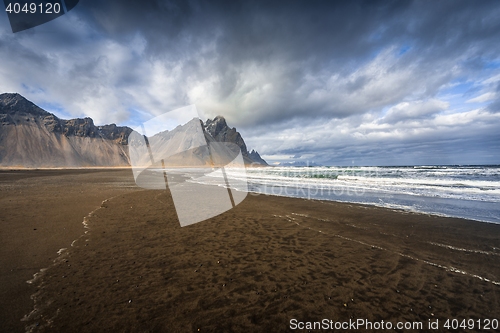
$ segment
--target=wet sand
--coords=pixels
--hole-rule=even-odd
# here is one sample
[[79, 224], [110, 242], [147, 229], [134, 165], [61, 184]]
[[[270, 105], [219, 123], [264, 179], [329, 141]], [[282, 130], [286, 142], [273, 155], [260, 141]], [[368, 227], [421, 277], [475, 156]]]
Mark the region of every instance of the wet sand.
[[71, 242], [84, 232], [82, 222], [84, 217], [91, 211], [99, 207], [102, 201], [112, 196], [137, 190], [130, 170], [97, 170], [0, 170], [0, 221], [1, 225], [0, 242], [0, 332], [24, 332], [25, 323], [19, 320], [33, 309], [33, 302], [29, 297], [36, 291], [36, 287], [25, 282], [41, 269], [52, 265], [59, 249], [70, 246]]
[[[181, 228], [177, 220], [172, 200], [167, 191], [142, 190], [118, 185], [127, 184], [125, 171], [92, 172], [19, 179], [32, 185], [34, 190], [47, 191], [47, 184], [61, 178], [52, 189], [53, 199], [46, 194], [28, 199], [38, 205], [23, 203], [25, 188], [18, 195], [19, 205], [8, 202], [2, 186], [2, 204], [12, 209], [2, 212], [3, 231], [18, 226], [19, 232], [1, 235], [9, 242], [2, 249], [2, 279], [11, 286], [3, 289], [2, 320], [13, 325], [18, 314], [10, 305], [21, 293], [34, 294], [34, 302], [17, 300], [19, 308], [27, 310], [21, 316], [36, 308], [26, 321], [16, 323], [29, 326], [33, 331], [48, 332], [271, 332], [290, 331], [290, 321], [355, 320], [421, 322], [427, 326], [428, 320], [465, 319], [500, 319], [500, 225], [402, 212], [360, 205], [267, 196], [249, 196], [236, 208], [204, 222]], [[40, 268], [49, 266], [31, 285], [24, 283]], [[26, 222], [26, 218], [48, 214], [35, 225]], [[8, 271], [16, 263], [15, 256], [25, 261], [16, 272]], [[95, 211], [87, 218], [88, 230], [80, 223], [90, 211]], [[84, 195], [78, 196], [78, 187], [89, 189]], [[14, 195], [20, 185], [15, 183], [9, 191]], [[59, 256], [55, 252], [62, 247], [70, 248]], [[104, 183], [109, 184], [107, 190], [98, 189]], [[77, 177], [79, 186], [69, 185]], [[45, 230], [44, 238], [35, 232]], [[67, 208], [56, 209], [57, 202]]]

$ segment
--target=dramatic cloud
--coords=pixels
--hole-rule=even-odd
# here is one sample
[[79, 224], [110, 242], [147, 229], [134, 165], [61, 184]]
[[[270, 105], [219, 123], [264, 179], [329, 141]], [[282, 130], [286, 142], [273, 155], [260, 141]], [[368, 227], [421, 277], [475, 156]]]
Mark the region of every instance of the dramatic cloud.
[[441, 1], [437, 2], [405, 1], [294, 2], [186, 1], [87, 1], [79, 3], [71, 12], [47, 24], [13, 35], [4, 19], [0, 26], [0, 92], [18, 92], [50, 111], [62, 117], [90, 116], [99, 124], [114, 122], [133, 126], [163, 112], [194, 103], [205, 117], [224, 115], [231, 126], [237, 126], [250, 148], [255, 148], [271, 161], [313, 160], [329, 164], [390, 164], [499, 163], [500, 90], [500, 4], [496, 1]]
[[433, 99], [431, 100], [412, 102], [402, 102], [390, 108], [387, 112], [385, 116], [381, 118], [381, 122], [392, 123], [396, 123], [413, 120], [425, 119], [444, 110], [448, 108], [449, 103]]

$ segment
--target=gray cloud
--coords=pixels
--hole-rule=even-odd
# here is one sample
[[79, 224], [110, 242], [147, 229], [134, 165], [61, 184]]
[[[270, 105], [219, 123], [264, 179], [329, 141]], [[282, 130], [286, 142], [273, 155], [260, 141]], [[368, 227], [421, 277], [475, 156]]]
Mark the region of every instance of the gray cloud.
[[[67, 15], [37, 28], [13, 35], [5, 25], [0, 26], [0, 55], [4, 61], [0, 79], [0, 91], [19, 91], [38, 104], [56, 106], [53, 111], [69, 116], [91, 116], [99, 123], [114, 122], [133, 125], [171, 109], [194, 103], [205, 117], [223, 114], [230, 124], [241, 130], [250, 147], [256, 148], [270, 159], [307, 158], [314, 156], [328, 164], [347, 160], [382, 161], [396, 151], [407, 160], [446, 156], [438, 147], [445, 147], [451, 156], [458, 145], [488, 157], [499, 153], [493, 128], [498, 126], [500, 68], [500, 4], [496, 1], [449, 1], [431, 2], [410, 1], [322, 2], [288, 1], [266, 2], [224, 1], [106, 1], [88, 0], [81, 3]], [[463, 90], [458, 89], [460, 81], [468, 84]], [[481, 148], [474, 147], [470, 142], [480, 144]], [[488, 160], [500, 162], [495, 156]]]
[[433, 99], [431, 100], [419, 101], [415, 103], [405, 102], [400, 103], [390, 108], [385, 116], [381, 118], [381, 122], [390, 123], [398, 123], [403, 121], [425, 119], [430, 117], [448, 108], [448, 103]]

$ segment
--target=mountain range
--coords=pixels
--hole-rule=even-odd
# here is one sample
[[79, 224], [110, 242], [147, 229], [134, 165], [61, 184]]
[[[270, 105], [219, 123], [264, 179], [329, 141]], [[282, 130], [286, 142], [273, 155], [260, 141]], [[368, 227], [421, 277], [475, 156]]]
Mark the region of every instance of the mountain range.
[[[130, 160], [128, 148], [128, 138], [133, 131], [130, 127], [113, 125], [96, 126], [90, 117], [64, 120], [44, 110], [17, 93], [5, 93], [0, 95], [0, 167], [99, 167], [130, 166]], [[268, 165], [255, 150], [248, 152], [246, 145], [239, 132], [234, 128], [229, 127], [223, 117], [217, 116], [213, 120], [209, 119], [204, 122], [200, 122], [203, 133], [207, 142], [228, 142], [237, 145], [241, 150], [245, 164], [262, 165]]]
[[294, 161], [292, 162], [281, 162], [273, 164], [274, 166], [287, 167], [312, 167], [323, 166], [313, 161]]

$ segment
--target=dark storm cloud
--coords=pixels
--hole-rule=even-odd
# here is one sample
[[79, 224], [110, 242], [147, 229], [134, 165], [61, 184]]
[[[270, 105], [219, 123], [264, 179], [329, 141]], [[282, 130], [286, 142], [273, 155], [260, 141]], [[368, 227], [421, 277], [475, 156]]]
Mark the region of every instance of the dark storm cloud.
[[[241, 130], [249, 146], [257, 148], [269, 157], [287, 156], [304, 159], [318, 154], [325, 161], [345, 160], [357, 154], [371, 155], [381, 147], [408, 147], [406, 155], [419, 156], [427, 143], [431, 146], [445, 139], [444, 135], [458, 136], [450, 148], [464, 137], [470, 142], [478, 142], [494, 133], [494, 126], [484, 126], [485, 120], [498, 125], [500, 66], [500, 3], [496, 1], [296, 1], [108, 1], [84, 0], [68, 14], [43, 26], [14, 35], [2, 32], [0, 36], [0, 55], [5, 61], [4, 75], [0, 79], [0, 89], [23, 92], [35, 101], [60, 103], [68, 114], [93, 116], [98, 122], [127, 122], [133, 125], [154, 115], [194, 102], [205, 117], [223, 114], [230, 124]], [[485, 139], [485, 151], [496, 152], [499, 146]]]
[[[314, 2], [306, 1], [245, 2], [239, 1], [214, 1], [210, 2], [180, 1], [86, 1], [85, 11], [89, 20], [97, 23], [101, 30], [114, 38], [140, 31], [149, 42], [148, 50], [164, 56], [186, 56], [201, 45], [215, 41], [217, 45], [216, 53], [227, 64], [236, 65], [249, 61], [265, 61], [275, 57], [285, 60], [311, 60], [311, 68], [320, 72], [329, 61], [334, 66], [365, 60], [374, 52], [390, 43], [411, 43], [418, 51], [429, 55], [450, 57], [450, 51], [458, 54], [469, 48], [472, 44], [487, 44], [498, 39], [499, 23], [497, 19], [498, 9], [494, 7], [496, 1], [484, 1], [472, 4], [468, 1], [444, 1], [431, 4], [422, 2], [398, 1], [337, 2], [333, 1]], [[475, 56], [496, 56], [499, 45], [489, 45], [488, 50], [480, 49]]]
[[[244, 82], [247, 73], [244, 68], [255, 65], [262, 70], [280, 65], [288, 67], [276, 77], [267, 77], [275, 86], [274, 98], [267, 103], [272, 107], [277, 107], [290, 99], [301, 99], [305, 96], [295, 91], [312, 89], [304, 86], [304, 77], [327, 70], [346, 75], [350, 73], [350, 69], [367, 60], [390, 40], [395, 41], [388, 27], [381, 33], [380, 22], [391, 22], [408, 10], [409, 2], [382, 3], [366, 6], [360, 3], [342, 2], [317, 2], [312, 4], [303, 2], [276, 2], [268, 3], [244, 2], [228, 2], [200, 3], [179, 1], [166, 4], [159, 2], [139, 2], [131, 1], [126, 3], [121, 2], [89, 3], [88, 13], [89, 19], [95, 21], [104, 33], [117, 38], [138, 32], [146, 39], [148, 56], [169, 61], [186, 61], [182, 65], [182, 75], [202, 81], [210, 76], [214, 76], [216, 81], [210, 94], [223, 100], [233, 93], [238, 94], [238, 82]], [[341, 116], [350, 115], [350, 110], [328, 110], [323, 101], [309, 106], [288, 106], [282, 112], [291, 115], [299, 115], [304, 112], [332, 113]], [[244, 114], [234, 118], [241, 121], [247, 118], [250, 122], [281, 121], [282, 115], [264, 110], [258, 115]], [[240, 94], [258, 89], [266, 78], [241, 89]], [[362, 83], [362, 78], [353, 83], [349, 82], [351, 91]], [[210, 70], [200, 70], [202, 63], [209, 64]], [[248, 114], [252, 110], [242, 110]]]

